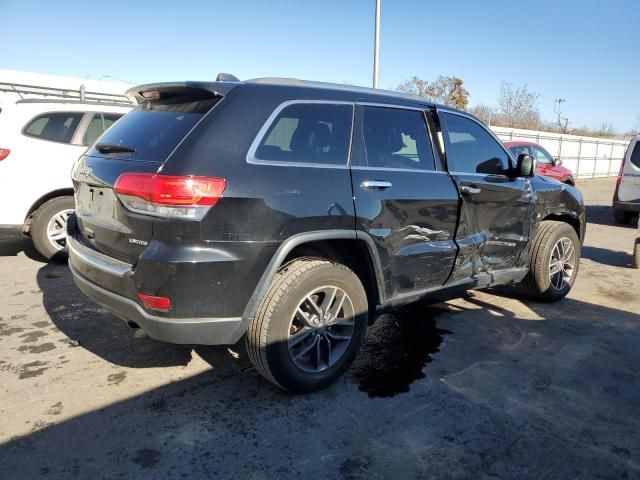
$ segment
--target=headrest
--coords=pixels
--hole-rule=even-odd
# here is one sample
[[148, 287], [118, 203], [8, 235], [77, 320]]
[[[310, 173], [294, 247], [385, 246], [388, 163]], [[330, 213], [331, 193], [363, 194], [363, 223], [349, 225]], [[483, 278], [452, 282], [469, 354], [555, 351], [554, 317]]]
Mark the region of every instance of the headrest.
[[305, 125], [299, 124], [292, 136], [290, 144], [291, 151], [298, 152], [320, 152], [325, 148], [329, 146], [331, 142], [331, 133], [327, 124], [321, 123], [316, 123], [312, 125]]

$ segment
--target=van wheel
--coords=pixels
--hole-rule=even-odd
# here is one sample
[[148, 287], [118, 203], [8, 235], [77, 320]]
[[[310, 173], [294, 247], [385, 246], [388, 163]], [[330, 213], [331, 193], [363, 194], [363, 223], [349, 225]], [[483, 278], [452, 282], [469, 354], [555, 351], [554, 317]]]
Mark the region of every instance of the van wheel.
[[354, 272], [343, 265], [315, 257], [304, 257], [291, 261], [279, 270], [247, 331], [246, 346], [249, 357], [255, 368], [266, 378], [281, 388], [294, 393], [306, 393], [325, 388], [346, 371], [354, 359], [366, 329], [368, 314], [368, 306], [366, 294], [362, 284]]
[[631, 221], [632, 217], [632, 212], [624, 211], [626, 210], [617, 209], [613, 209], [613, 215], [614, 219], [617, 224], [623, 224], [621, 225], [627, 224]]
[[577, 235], [573, 227], [566, 223], [557, 221], [542, 221], [532, 243], [530, 255], [529, 272], [521, 284], [521, 288], [526, 296], [531, 299], [544, 302], [553, 302], [564, 298], [570, 291], [578, 273], [581, 246]]
[[74, 211], [74, 199], [70, 196], [63, 196], [54, 198], [46, 202], [37, 209], [33, 216], [30, 232], [35, 248], [45, 259], [50, 260], [56, 257], [66, 258], [67, 219]]

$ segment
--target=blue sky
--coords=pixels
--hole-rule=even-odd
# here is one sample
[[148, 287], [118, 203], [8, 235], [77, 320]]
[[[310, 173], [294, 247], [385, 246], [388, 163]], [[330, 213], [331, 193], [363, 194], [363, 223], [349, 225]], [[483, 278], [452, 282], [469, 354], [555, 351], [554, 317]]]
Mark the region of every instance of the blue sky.
[[[213, 79], [219, 71], [231, 72], [243, 79], [265, 76], [283, 76], [370, 86], [372, 69], [373, 0], [259, 1], [137, 1], [0, 0], [2, 39], [0, 46], [0, 68], [97, 78], [107, 74], [137, 83], [189, 79]], [[525, 85], [540, 94], [539, 105], [543, 119], [552, 120], [554, 98], [566, 98], [563, 110], [574, 128], [583, 125], [597, 127], [605, 120], [621, 131], [640, 127], [640, 52], [637, 34], [639, 14], [637, 0], [619, 0], [607, 2], [567, 0], [539, 0], [526, 5], [519, 1], [433, 0], [382, 0], [380, 87], [392, 88], [413, 75], [430, 80], [440, 74], [460, 76], [471, 95], [471, 105], [479, 103], [495, 104], [502, 80]]]

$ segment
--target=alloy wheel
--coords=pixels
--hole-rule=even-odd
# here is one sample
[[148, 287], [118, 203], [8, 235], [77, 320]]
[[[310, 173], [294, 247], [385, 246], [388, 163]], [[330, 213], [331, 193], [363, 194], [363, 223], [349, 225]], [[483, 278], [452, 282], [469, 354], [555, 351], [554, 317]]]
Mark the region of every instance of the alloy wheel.
[[67, 209], [57, 213], [53, 216], [52, 216], [47, 225], [47, 237], [52, 246], [58, 251], [62, 250], [66, 247], [67, 231], [67, 223], [69, 216], [75, 211], [72, 209]]
[[553, 248], [549, 264], [549, 277], [551, 286], [556, 290], [563, 290], [570, 281], [574, 271], [576, 258], [575, 248], [572, 241], [566, 237], [561, 237], [556, 243]]
[[328, 285], [315, 289], [307, 294], [299, 303], [292, 317], [289, 329], [288, 340], [288, 348], [290, 356], [296, 366], [305, 372], [320, 372], [334, 365], [345, 353], [352, 339], [355, 324], [353, 304], [348, 294], [339, 287]]

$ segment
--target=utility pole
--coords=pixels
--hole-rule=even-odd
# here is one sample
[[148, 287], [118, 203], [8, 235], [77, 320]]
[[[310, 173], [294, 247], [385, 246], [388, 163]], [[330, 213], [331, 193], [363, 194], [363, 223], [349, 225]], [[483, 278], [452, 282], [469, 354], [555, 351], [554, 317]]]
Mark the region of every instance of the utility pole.
[[554, 100], [554, 111], [557, 115], [557, 123], [559, 128], [562, 128], [561, 106], [561, 104], [567, 100], [560, 98], [559, 98]]
[[375, 0], [375, 20], [374, 43], [374, 53], [373, 76], [373, 88], [378, 88], [378, 80], [379, 58], [380, 36], [380, 0]]

